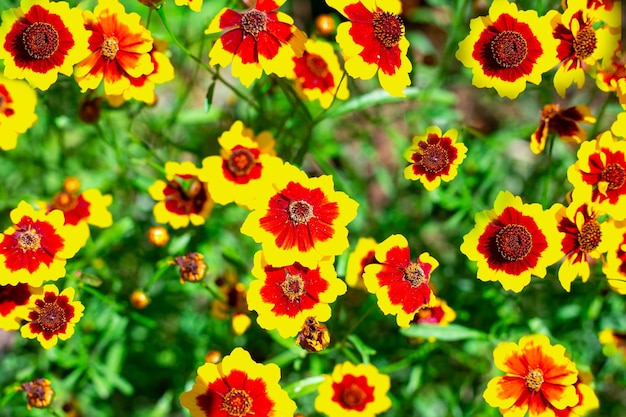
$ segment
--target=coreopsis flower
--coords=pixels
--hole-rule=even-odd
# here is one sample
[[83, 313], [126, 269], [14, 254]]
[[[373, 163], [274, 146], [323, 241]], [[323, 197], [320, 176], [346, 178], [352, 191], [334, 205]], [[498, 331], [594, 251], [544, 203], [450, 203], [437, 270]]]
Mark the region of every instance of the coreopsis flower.
[[596, 74], [596, 84], [599, 89], [606, 92], [615, 92], [621, 105], [626, 106], [626, 53], [623, 57], [621, 53], [621, 48], [618, 48], [613, 55], [611, 60], [604, 60], [600, 66], [598, 66]]
[[608, 282], [612, 289], [621, 294], [626, 294], [626, 222], [616, 223], [617, 231], [617, 244], [610, 246], [607, 252], [606, 261], [603, 265], [602, 270], [606, 277]]
[[339, 255], [349, 247], [347, 226], [356, 216], [358, 203], [342, 192], [335, 191], [332, 176], [326, 175], [310, 179], [303, 171], [286, 162], [283, 167], [272, 176], [271, 186], [259, 191], [254, 209], [246, 218], [241, 228], [242, 233], [252, 237], [257, 243], [261, 243], [264, 255], [268, 263], [276, 267], [297, 263], [308, 268], [315, 268], [322, 258]]
[[409, 43], [405, 35], [405, 28], [401, 18], [402, 4], [400, 0], [371, 1], [353, 0], [326, 0], [327, 4], [340, 12], [348, 21], [340, 24], [337, 29], [336, 39], [342, 51], [346, 71], [351, 77], [368, 80], [372, 78], [377, 74], [381, 87], [393, 96], [404, 96], [403, 89], [411, 84], [410, 73], [413, 67], [407, 56]]
[[211, 21], [205, 33], [210, 34], [224, 31], [221, 36], [217, 39], [209, 53], [209, 65], [225, 67], [232, 63], [231, 71], [234, 77], [239, 79], [243, 85], [247, 87], [256, 79], [260, 78], [263, 71], [267, 74], [275, 74], [280, 77], [287, 77], [293, 74], [293, 56], [302, 56], [307, 36], [295, 26], [292, 18], [286, 14], [277, 10], [286, 0], [256, 0], [252, 8], [244, 12], [240, 12], [224, 7]]
[[585, 130], [580, 127], [578, 123], [585, 123], [592, 124], [597, 121], [592, 115], [588, 107], [584, 105], [573, 106], [562, 110], [558, 104], [549, 104], [544, 106], [541, 112], [541, 120], [537, 130], [530, 136], [530, 148], [533, 153], [538, 154], [544, 150], [547, 138], [549, 133], [556, 133], [564, 142], [575, 143], [579, 144], [587, 139], [587, 134]]
[[356, 366], [349, 362], [344, 362], [335, 366], [331, 375], [324, 375], [324, 380], [318, 388], [318, 394], [313, 405], [316, 410], [329, 416], [354, 416], [373, 417], [391, 408], [391, 401], [387, 394], [390, 387], [390, 377], [380, 373], [374, 365], [368, 364], [360, 364]]
[[5, 230], [0, 237], [0, 285], [16, 285], [20, 283], [26, 283], [34, 287], [40, 287], [44, 281], [55, 280], [65, 275], [65, 268], [66, 260], [74, 256], [81, 246], [81, 242], [72, 234], [72, 230], [64, 224], [64, 215], [59, 209], [48, 213], [44, 210], [37, 211], [29, 204], [22, 200], [15, 209], [10, 212], [10, 218], [14, 225]]
[[611, 356], [620, 353], [626, 358], [626, 332], [622, 331], [618, 331], [610, 328], [607, 328], [598, 333], [599, 342], [603, 345], [602, 352], [607, 356]]
[[554, 88], [561, 97], [565, 96], [566, 89], [574, 83], [581, 89], [585, 83], [585, 69], [594, 66], [601, 60], [610, 59], [614, 50], [618, 47], [619, 33], [612, 33], [608, 25], [597, 27], [600, 23], [595, 12], [589, 9], [586, 4], [587, 0], [568, 0], [567, 7], [562, 14], [556, 11], [550, 11], [547, 15], [550, 19], [550, 23], [552, 27], [552, 36], [558, 41], [557, 52], [558, 59], [561, 63], [554, 76]]
[[17, 139], [19, 135], [27, 131], [39, 119], [35, 112], [37, 97], [35, 92], [26, 82], [18, 80], [11, 80], [5, 77], [0, 72], [0, 149], [5, 150], [10, 150], [15, 148], [17, 144]]
[[194, 11], [195, 12], [199, 12], [201, 9], [203, 2], [203, 0], [175, 0], [175, 4], [178, 6], [188, 6], [190, 10]]
[[193, 163], [186, 161], [181, 163], [169, 162], [165, 163], [166, 181], [157, 180], [149, 187], [148, 191], [152, 198], [157, 201], [153, 209], [156, 222], [164, 224], [169, 224], [175, 229], [187, 227], [190, 223], [197, 226], [203, 224], [213, 208], [214, 203], [208, 191], [207, 184], [198, 179], [199, 170]]
[[493, 352], [495, 366], [507, 375], [492, 378], [489, 382], [483, 396], [490, 406], [499, 408], [504, 417], [515, 416], [524, 416], [528, 412], [530, 416], [554, 415], [554, 410], [563, 410], [567, 407], [575, 406], [579, 400], [575, 387], [578, 376], [576, 366], [566, 355], [565, 348], [561, 345], [551, 345], [547, 336], [541, 335], [529, 335], [521, 338], [518, 344], [511, 342], [503, 342], [498, 344]]
[[24, 283], [19, 283], [15, 285], [0, 285], [0, 329], [7, 331], [11, 331], [19, 329], [21, 321], [26, 318], [29, 312], [29, 300], [31, 295], [41, 293], [41, 287], [33, 287]]
[[298, 95], [310, 101], [319, 100], [320, 105], [324, 108], [329, 108], [334, 99], [345, 100], [349, 97], [349, 91], [347, 85], [347, 80], [342, 80], [342, 73], [337, 56], [331, 44], [327, 42], [312, 39], [308, 39], [305, 45], [305, 51], [301, 57], [294, 57], [295, 66], [294, 71], [295, 75], [294, 86]]
[[557, 227], [562, 234], [561, 245], [561, 250], [564, 260], [559, 269], [559, 280], [564, 289], [569, 292], [573, 281], [580, 276], [585, 283], [590, 277], [590, 263], [599, 260], [602, 254], [607, 252], [608, 248], [616, 246], [619, 238], [612, 221], [605, 221], [601, 223], [598, 221], [599, 213], [589, 203], [573, 203], [566, 207], [560, 204], [555, 204]]
[[428, 305], [433, 295], [429, 283], [432, 271], [440, 264], [426, 252], [421, 254], [414, 263], [411, 259], [410, 250], [407, 240], [404, 236], [395, 234], [389, 237], [376, 246], [375, 252], [376, 264], [370, 264], [366, 266], [363, 275], [363, 279], [368, 292], [376, 295], [378, 304], [384, 314], [396, 315], [397, 324], [401, 327], [409, 327], [410, 322], [418, 311]]
[[197, 369], [198, 375], [192, 388], [180, 396], [181, 405], [189, 410], [192, 417], [227, 416], [292, 416], [296, 409], [296, 405], [279, 385], [280, 375], [280, 368], [274, 364], [265, 365], [254, 361], [246, 350], [239, 347], [233, 350], [230, 355], [226, 355], [219, 364], [206, 363]]
[[231, 327], [235, 335], [240, 335], [246, 332], [251, 324], [251, 320], [248, 315], [249, 311], [248, 305], [246, 299], [247, 293], [247, 289], [245, 284], [239, 281], [238, 276], [231, 271], [226, 271], [221, 278], [216, 279], [216, 283], [219, 287], [222, 294], [222, 299], [215, 298], [211, 304], [211, 311], [213, 316], [222, 320], [231, 319]]
[[175, 257], [171, 264], [177, 265], [179, 269], [180, 281], [182, 285], [185, 282], [198, 282], [202, 280], [206, 273], [207, 266], [202, 254], [195, 252], [191, 252], [184, 255]]
[[39, 378], [23, 383], [22, 383], [18, 390], [26, 392], [27, 402], [27, 407], [30, 411], [33, 408], [45, 408], [50, 406], [54, 396], [54, 392], [50, 380], [43, 378]]
[[105, 95], [120, 95], [131, 86], [131, 77], [137, 78], [150, 74], [154, 71], [154, 64], [149, 53], [153, 48], [153, 40], [151, 34], [140, 22], [140, 16], [136, 13], [126, 13], [124, 6], [117, 0], [99, 0], [93, 12], [87, 10], [83, 12], [85, 28], [91, 32], [88, 48], [90, 54], [76, 66], [74, 73], [75, 78], [84, 93], [88, 89], [94, 90], [103, 83]]
[[299, 263], [278, 267], [271, 264], [265, 259], [263, 251], [259, 251], [255, 254], [252, 274], [257, 278], [251, 282], [247, 295], [247, 301], [249, 309], [258, 312], [257, 321], [262, 328], [270, 330], [277, 329], [280, 335], [285, 338], [296, 335], [301, 329], [308, 317], [313, 316], [320, 322], [326, 322], [331, 316], [331, 310], [329, 304], [335, 301], [337, 297], [345, 293], [347, 288], [344, 282], [337, 278], [333, 263], [334, 257], [322, 258], [316, 267], [312, 268], [305, 267]]
[[365, 238], [361, 237], [358, 240], [353, 252], [349, 254], [347, 263], [345, 280], [348, 286], [365, 290], [366, 288], [363, 279], [364, 268], [368, 265], [377, 262], [375, 256], [375, 250], [378, 243], [374, 238]]
[[318, 352], [324, 350], [330, 342], [330, 336], [327, 328], [325, 325], [318, 322], [315, 317], [311, 316], [306, 319], [302, 328], [298, 334], [296, 340], [297, 344], [308, 352]]
[[577, 161], [568, 170], [567, 174], [569, 182], [574, 186], [572, 197], [573, 201], [583, 201], [596, 205], [599, 212], [608, 214], [617, 220], [626, 219], [626, 141], [619, 141], [608, 131], [601, 134], [594, 140], [582, 143], [577, 153]]
[[446, 301], [438, 297], [434, 296], [431, 299], [428, 305], [419, 310], [412, 323], [417, 324], [433, 324], [442, 326], [446, 326], [456, 319], [456, 312], [450, 307], [448, 305]]
[[412, 164], [404, 169], [404, 178], [412, 180], [419, 180], [427, 190], [431, 191], [440, 185], [441, 181], [449, 182], [456, 176], [458, 167], [466, 157], [467, 148], [463, 143], [457, 142], [458, 133], [456, 129], [451, 129], [442, 134], [441, 128], [434, 126], [429, 126], [425, 134], [413, 137], [412, 145], [404, 151], [404, 158]]
[[274, 139], [270, 132], [265, 131], [256, 136], [252, 130], [244, 126], [241, 121], [235, 121], [229, 130], [223, 133], [218, 139], [221, 149], [221, 155], [203, 158], [202, 167], [198, 175], [199, 179], [208, 183], [208, 189], [212, 198], [216, 203], [224, 205], [233, 202], [247, 209], [251, 209], [261, 188], [269, 186], [271, 177], [279, 171], [283, 164], [282, 160], [274, 155]]
[[65, 288], [60, 294], [58, 288], [53, 284], [48, 284], [43, 287], [43, 293], [31, 296], [30, 300], [31, 310], [26, 319], [28, 322], [21, 327], [21, 333], [22, 337], [31, 339], [36, 338], [40, 343], [44, 349], [49, 349], [57, 344], [58, 339], [65, 340], [69, 339], [74, 333], [74, 327], [83, 315], [84, 307], [80, 301], [74, 301], [75, 291], [72, 287]]
[[472, 19], [470, 23], [470, 33], [460, 44], [456, 56], [466, 67], [471, 68], [473, 73], [472, 84], [479, 88], [495, 88], [499, 96], [514, 99], [526, 88], [527, 81], [538, 85], [542, 80], [542, 74], [548, 71], [558, 63], [556, 56], [556, 40], [552, 37], [549, 18], [545, 16], [539, 18], [535, 10], [518, 11], [517, 5], [506, 0], [494, 0], [489, 10], [489, 15]]
[[83, 20], [80, 9], [70, 8], [68, 2], [49, 2], [49, 0], [22, 0], [19, 8], [3, 10], [0, 28], [0, 57], [4, 62], [4, 76], [10, 79], [25, 79], [34, 89], [47, 90], [58, 78], [58, 74], [71, 75], [75, 64], [87, 56], [87, 41], [88, 33], [83, 26]]
[[479, 212], [475, 217], [475, 227], [466, 235], [460, 249], [471, 261], [477, 262], [477, 278], [483, 281], [499, 281], [505, 290], [519, 292], [530, 283], [531, 275], [543, 278], [546, 274], [546, 268], [561, 259], [561, 234], [556, 227], [555, 208], [545, 212], [539, 204], [524, 204], [520, 198], [507, 191], [501, 191], [496, 198], [493, 209]]

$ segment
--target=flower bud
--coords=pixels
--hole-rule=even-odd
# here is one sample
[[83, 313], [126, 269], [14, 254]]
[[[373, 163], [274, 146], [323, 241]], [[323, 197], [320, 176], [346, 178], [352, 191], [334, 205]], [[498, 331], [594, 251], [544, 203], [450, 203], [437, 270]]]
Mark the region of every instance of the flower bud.
[[27, 398], [27, 407], [30, 411], [31, 408], [46, 408], [51, 404], [54, 393], [49, 380], [44, 378], [40, 378], [27, 382], [23, 383], [20, 388], [16, 389], [26, 392]]
[[314, 317], [310, 316], [305, 321], [305, 323], [302, 329], [299, 333], [296, 339], [296, 343], [301, 347], [309, 352], [318, 352], [324, 350], [328, 345], [330, 341], [329, 333], [327, 327], [323, 324], [319, 323]]
[[168, 231], [165, 227], [161, 226], [154, 226], [149, 229], [148, 234], [148, 238], [151, 243], [156, 246], [165, 246], [169, 241], [170, 237]]
[[202, 280], [205, 275], [207, 267], [202, 254], [196, 252], [192, 252], [181, 256], [176, 257], [173, 263], [179, 267], [180, 271], [180, 279], [181, 283], [188, 282], [197, 282]]
[[148, 296], [144, 291], [140, 290], [136, 290], [131, 293], [130, 299], [131, 303], [134, 307], [138, 309], [142, 309], [146, 307], [150, 302], [150, 298]]

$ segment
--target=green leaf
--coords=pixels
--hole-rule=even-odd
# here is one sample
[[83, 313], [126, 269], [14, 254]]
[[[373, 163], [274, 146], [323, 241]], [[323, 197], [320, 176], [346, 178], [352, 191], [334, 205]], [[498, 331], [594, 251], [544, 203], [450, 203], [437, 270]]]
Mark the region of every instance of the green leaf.
[[355, 348], [361, 356], [363, 364], [368, 364], [370, 355], [374, 355], [377, 351], [367, 345], [355, 334], [350, 334], [347, 338], [350, 342]]
[[418, 325], [412, 325], [408, 328], [404, 328], [400, 330], [400, 333], [407, 337], [430, 338], [434, 338], [441, 341], [453, 341], [473, 339], [487, 339], [487, 334], [483, 332], [460, 325], [452, 324], [445, 326], [426, 324], [420, 324]]
[[309, 377], [287, 385], [284, 389], [289, 395], [292, 399], [306, 395], [316, 391], [325, 378], [324, 375], [319, 375], [317, 376]]

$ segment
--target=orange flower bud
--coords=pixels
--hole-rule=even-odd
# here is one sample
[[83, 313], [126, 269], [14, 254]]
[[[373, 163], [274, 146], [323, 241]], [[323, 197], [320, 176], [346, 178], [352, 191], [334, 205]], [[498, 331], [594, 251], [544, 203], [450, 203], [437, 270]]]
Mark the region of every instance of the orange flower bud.
[[301, 347], [309, 352], [318, 352], [324, 350], [328, 345], [330, 341], [329, 333], [327, 327], [323, 324], [319, 323], [314, 317], [310, 316], [306, 320], [302, 329], [299, 333], [296, 339], [296, 343]]
[[205, 362], [210, 363], [216, 364], [220, 362], [222, 358], [222, 356], [220, 352], [216, 350], [210, 350], [205, 356]]
[[131, 293], [130, 299], [131, 303], [134, 307], [138, 309], [142, 309], [146, 307], [150, 302], [150, 298], [148, 296], [144, 291], [140, 290], [136, 290]]
[[164, 246], [168, 243], [170, 238], [168, 231], [165, 227], [161, 226], [154, 226], [149, 229], [148, 234], [148, 238], [151, 243], [156, 246]]
[[181, 283], [188, 282], [197, 282], [203, 280], [207, 267], [202, 254], [196, 252], [192, 252], [181, 256], [176, 257], [173, 263], [177, 265], [180, 269], [180, 279]]
[[328, 36], [333, 34], [336, 28], [336, 24], [334, 20], [330, 15], [326, 14], [322, 14], [317, 16], [315, 20], [315, 27], [318, 33], [323, 36]]
[[54, 393], [49, 380], [44, 378], [39, 378], [28, 382], [23, 383], [20, 388], [16, 389], [26, 392], [27, 398], [27, 407], [29, 410], [34, 407], [37, 408], [46, 408], [51, 404]]
[[64, 179], [62, 186], [62, 188], [65, 193], [72, 194], [78, 192], [81, 186], [81, 183], [79, 179], [73, 176], [69, 176]]

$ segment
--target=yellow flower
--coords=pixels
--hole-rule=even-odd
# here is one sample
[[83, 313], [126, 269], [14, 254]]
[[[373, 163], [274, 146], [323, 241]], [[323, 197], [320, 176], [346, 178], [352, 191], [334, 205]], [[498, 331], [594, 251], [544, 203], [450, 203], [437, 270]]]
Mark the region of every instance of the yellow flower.
[[31, 310], [27, 318], [29, 322], [23, 325], [21, 329], [21, 333], [22, 337], [31, 339], [36, 338], [45, 349], [49, 349], [57, 344], [58, 339], [65, 340], [69, 339], [74, 333], [74, 326], [79, 321], [83, 314], [84, 308], [83, 304], [78, 301], [73, 301], [75, 293], [74, 289], [70, 287], [66, 288], [59, 294], [58, 288], [52, 284], [43, 286], [43, 294], [38, 294], [31, 296], [30, 302], [31, 306]]
[[42, 291], [41, 287], [33, 287], [24, 283], [19, 283], [15, 285], [0, 285], [0, 329], [7, 331], [17, 330], [20, 326], [21, 321], [27, 317], [29, 312], [29, 299], [32, 294], [40, 294]]
[[15, 80], [11, 80], [5, 77], [0, 72], [0, 149], [5, 150], [14, 149], [17, 144], [17, 139], [19, 135], [25, 132], [34, 125], [38, 118], [35, 112], [37, 97], [35, 92], [26, 82]]
[[489, 15], [472, 19], [470, 23], [470, 33], [460, 44], [456, 56], [466, 67], [471, 68], [473, 73], [472, 84], [479, 88], [495, 88], [498, 95], [514, 99], [526, 88], [527, 81], [538, 85], [542, 80], [542, 74], [548, 71], [558, 63], [556, 56], [556, 40], [552, 37], [549, 18], [545, 16], [539, 18], [536, 11], [519, 11], [516, 4], [507, 0], [494, 0], [489, 10]]
[[0, 28], [0, 59], [4, 59], [4, 76], [11, 79], [26, 79], [33, 88], [46, 90], [58, 79], [58, 73], [71, 75], [75, 64], [84, 58], [88, 53], [88, 33], [83, 26], [83, 21], [80, 9], [70, 8], [68, 2], [49, 2], [49, 0], [21, 0], [21, 7], [3, 10]]
[[371, 79], [377, 74], [381, 87], [393, 96], [404, 96], [403, 89], [411, 84], [410, 74], [412, 66], [407, 56], [409, 43], [405, 35], [405, 28], [400, 16], [402, 9], [402, 2], [398, 0], [326, 0], [327, 4], [340, 12], [349, 20], [338, 25], [336, 39], [342, 50], [346, 71], [352, 78]]
[[258, 251], [255, 255], [252, 273], [257, 279], [251, 282], [247, 295], [248, 307], [258, 313], [257, 321], [262, 328], [270, 330], [277, 329], [281, 336], [286, 338], [296, 335], [302, 328], [307, 318], [311, 315], [321, 322], [327, 321], [331, 316], [331, 310], [329, 304], [335, 301], [338, 296], [344, 294], [347, 289], [345, 283], [337, 278], [333, 263], [335, 258], [323, 258], [315, 268], [307, 268], [296, 262], [291, 265], [276, 267], [268, 263], [264, 257], [262, 251]]
[[34, 287], [40, 287], [44, 281], [57, 279], [64, 276], [66, 260], [74, 256], [82, 243], [72, 235], [71, 229], [64, 225], [64, 214], [59, 210], [54, 210], [48, 213], [44, 210], [35, 211], [34, 207], [23, 201], [9, 214], [14, 225], [5, 230], [0, 239], [0, 285], [15, 285], [19, 283], [26, 283]]
[[345, 362], [335, 366], [331, 375], [325, 375], [324, 381], [318, 388], [318, 395], [315, 400], [314, 405], [316, 410], [329, 416], [372, 417], [391, 408], [391, 402], [387, 394], [390, 387], [390, 377], [380, 373], [374, 365], [368, 364], [360, 364], [356, 366], [349, 362]]
[[412, 323], [419, 324], [434, 324], [442, 326], [446, 326], [456, 319], [456, 313], [453, 309], [449, 307], [446, 301], [438, 297], [434, 296], [426, 307], [419, 310]]
[[257, 243], [261, 243], [265, 258], [269, 264], [277, 267], [299, 263], [306, 268], [315, 268], [322, 257], [337, 256], [349, 247], [347, 224], [355, 218], [358, 204], [344, 193], [335, 191], [332, 176], [326, 175], [311, 179], [302, 171], [287, 162], [283, 167], [272, 175], [272, 186], [260, 190], [253, 211], [248, 215], [241, 228], [242, 233], [252, 237]]
[[233, 350], [230, 355], [225, 356], [220, 364], [206, 363], [197, 369], [198, 375], [192, 388], [180, 396], [180, 401], [183, 407], [187, 408], [193, 417], [222, 416], [292, 416], [296, 409], [296, 405], [279, 385], [280, 375], [280, 368], [274, 364], [263, 365], [254, 361], [246, 350], [238, 347]]
[[583, 105], [571, 107], [562, 110], [558, 104], [548, 104], [542, 109], [540, 123], [536, 131], [531, 135], [530, 142], [530, 148], [533, 153], [538, 154], [544, 150], [547, 139], [550, 132], [554, 132], [565, 142], [579, 143], [584, 142], [587, 138], [587, 134], [577, 123], [587, 123], [592, 124], [596, 122], [588, 107]]
[[348, 285], [353, 288], [366, 289], [363, 279], [364, 268], [371, 263], [376, 263], [375, 253], [375, 249], [378, 243], [372, 238], [359, 238], [353, 252], [349, 255], [347, 263], [345, 280]]
[[616, 329], [607, 328], [599, 332], [598, 336], [599, 342], [603, 345], [602, 352], [607, 356], [611, 356], [619, 353], [626, 358], [626, 332], [614, 330]]

